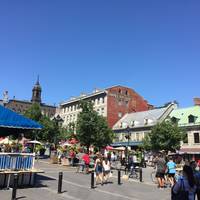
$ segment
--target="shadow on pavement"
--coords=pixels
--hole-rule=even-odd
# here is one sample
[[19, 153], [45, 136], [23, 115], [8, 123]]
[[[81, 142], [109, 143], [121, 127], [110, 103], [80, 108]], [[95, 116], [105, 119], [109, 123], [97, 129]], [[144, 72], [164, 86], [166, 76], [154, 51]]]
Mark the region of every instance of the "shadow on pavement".
[[17, 197], [16, 200], [27, 198], [26, 196], [20, 196], [22, 197]]

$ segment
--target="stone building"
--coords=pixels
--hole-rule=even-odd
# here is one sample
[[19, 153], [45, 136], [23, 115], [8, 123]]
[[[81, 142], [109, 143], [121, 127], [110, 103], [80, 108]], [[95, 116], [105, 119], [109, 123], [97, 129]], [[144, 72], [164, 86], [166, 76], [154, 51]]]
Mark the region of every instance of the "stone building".
[[185, 153], [189, 153], [200, 154], [200, 100], [199, 98], [195, 98], [194, 101], [195, 105], [191, 107], [175, 109], [170, 115], [171, 121], [178, 124], [178, 126], [182, 128], [186, 133], [187, 134], [185, 140], [182, 142], [180, 152]]
[[30, 106], [34, 103], [39, 103], [41, 107], [42, 114], [43, 114], [49, 117], [53, 117], [54, 116], [56, 111], [56, 107], [51, 105], [48, 105], [44, 103], [42, 103], [41, 96], [42, 89], [39, 82], [39, 78], [38, 77], [37, 81], [32, 90], [32, 96], [31, 101], [25, 100], [14, 99], [16, 98], [14, 96], [13, 99], [9, 99], [8, 95], [8, 91], [5, 91], [3, 95], [3, 99], [1, 101], [0, 99], [0, 104], [18, 113], [19, 113], [23, 114], [26, 110], [30, 108]]
[[94, 110], [98, 112], [98, 113], [106, 118], [108, 122], [108, 125], [111, 127], [120, 119], [127, 113], [134, 112], [142, 111], [150, 109], [151, 106], [149, 105], [147, 101], [132, 89], [127, 87], [119, 86], [115, 86], [101, 90], [99, 90], [95, 89], [92, 93], [88, 94], [82, 94], [78, 97], [75, 97], [68, 100], [64, 102], [60, 103], [59, 109], [59, 113], [58, 113], [63, 120], [63, 126], [67, 127], [70, 123], [75, 122], [76, 122], [79, 111], [80, 113], [79, 104], [80, 100], [88, 100], [93, 102], [94, 106]]
[[145, 135], [150, 133], [152, 128], [153, 127], [158, 123], [160, 123], [167, 119], [172, 111], [177, 107], [177, 105], [173, 103], [171, 103], [166, 106], [145, 111], [128, 113], [116, 123], [113, 127], [113, 129], [115, 136], [112, 146], [123, 146], [130, 147], [134, 149], [135, 149], [140, 145], [142, 144], [142, 140], [144, 139]]

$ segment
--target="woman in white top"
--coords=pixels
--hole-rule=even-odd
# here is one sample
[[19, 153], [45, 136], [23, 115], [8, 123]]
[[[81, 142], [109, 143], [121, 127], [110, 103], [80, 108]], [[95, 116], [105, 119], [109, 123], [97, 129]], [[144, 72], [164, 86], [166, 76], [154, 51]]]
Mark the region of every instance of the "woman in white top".
[[111, 166], [110, 165], [110, 161], [106, 158], [105, 157], [102, 163], [103, 167], [104, 178], [104, 182], [107, 183], [110, 173]]

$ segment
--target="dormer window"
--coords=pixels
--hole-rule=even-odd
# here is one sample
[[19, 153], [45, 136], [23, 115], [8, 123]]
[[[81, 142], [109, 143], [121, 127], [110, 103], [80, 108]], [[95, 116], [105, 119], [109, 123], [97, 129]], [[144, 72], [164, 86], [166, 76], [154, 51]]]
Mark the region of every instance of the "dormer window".
[[144, 125], [147, 125], [148, 123], [148, 119], [146, 117], [144, 120]]
[[189, 115], [188, 118], [188, 123], [194, 123], [195, 121], [195, 116], [191, 115]]
[[135, 121], [132, 121], [131, 124], [132, 127], [135, 126]]
[[172, 117], [171, 120], [171, 122], [175, 124], [178, 123], [178, 118], [174, 117]]

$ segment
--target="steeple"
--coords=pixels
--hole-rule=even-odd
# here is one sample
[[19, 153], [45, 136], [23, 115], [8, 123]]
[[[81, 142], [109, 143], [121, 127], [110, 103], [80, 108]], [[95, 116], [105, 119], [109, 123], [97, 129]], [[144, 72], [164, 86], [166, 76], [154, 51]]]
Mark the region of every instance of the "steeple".
[[39, 75], [38, 75], [36, 84], [34, 86], [32, 90], [32, 97], [31, 102], [36, 103], [41, 103], [41, 94], [42, 90], [39, 82]]

